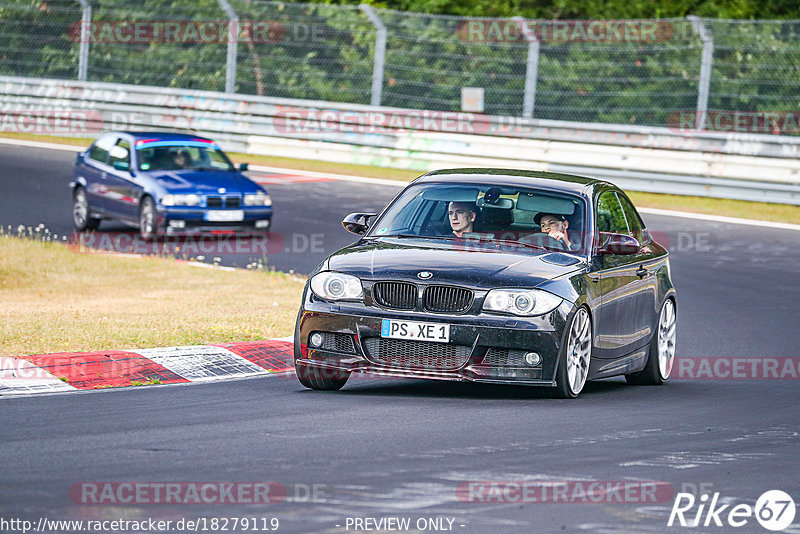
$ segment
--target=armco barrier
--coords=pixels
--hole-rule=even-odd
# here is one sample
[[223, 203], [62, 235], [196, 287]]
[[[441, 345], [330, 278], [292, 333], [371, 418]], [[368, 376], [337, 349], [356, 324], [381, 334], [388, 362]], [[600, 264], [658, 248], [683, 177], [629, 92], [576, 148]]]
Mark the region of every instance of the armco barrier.
[[[800, 204], [800, 136], [703, 132], [685, 134], [666, 128], [574, 123], [467, 114], [434, 112], [308, 101], [153, 87], [9, 77], [0, 77], [0, 131], [9, 131], [23, 123], [13, 120], [21, 115], [31, 117], [56, 111], [86, 112], [86, 122], [56, 131], [43, 130], [29, 120], [24, 126], [32, 133], [94, 137], [98, 132], [119, 129], [155, 129], [188, 130], [215, 138], [228, 150], [248, 153], [377, 165], [423, 171], [447, 167], [507, 167], [546, 170], [599, 176], [632, 190]], [[363, 126], [380, 121], [383, 127]]]

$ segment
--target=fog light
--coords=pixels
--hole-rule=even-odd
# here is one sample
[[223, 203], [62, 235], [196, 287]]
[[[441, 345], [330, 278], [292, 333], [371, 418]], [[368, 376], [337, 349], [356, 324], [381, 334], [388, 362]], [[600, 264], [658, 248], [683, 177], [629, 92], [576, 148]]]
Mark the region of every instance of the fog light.
[[525, 363], [530, 366], [539, 366], [541, 363], [541, 356], [537, 353], [533, 352], [529, 352], [525, 354], [524, 359]]
[[185, 226], [185, 221], [183, 220], [170, 220], [168, 223], [169, 226], [175, 228], [184, 228]]
[[258, 228], [268, 228], [270, 225], [271, 220], [258, 220], [256, 221], [255, 222], [255, 227]]
[[315, 347], [319, 347], [322, 345], [323, 341], [323, 337], [321, 333], [317, 332], [315, 332], [310, 336], [309, 341], [310, 345], [314, 346]]

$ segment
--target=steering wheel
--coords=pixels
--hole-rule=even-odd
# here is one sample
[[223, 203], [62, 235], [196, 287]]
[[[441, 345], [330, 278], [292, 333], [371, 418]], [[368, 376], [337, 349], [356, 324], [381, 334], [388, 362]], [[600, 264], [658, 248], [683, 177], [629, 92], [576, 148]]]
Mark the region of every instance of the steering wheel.
[[556, 239], [545, 233], [541, 232], [540, 233], [536, 233], [525, 236], [519, 239], [520, 242], [541, 246], [548, 249], [562, 250], [566, 250], [565, 244], [561, 241]]

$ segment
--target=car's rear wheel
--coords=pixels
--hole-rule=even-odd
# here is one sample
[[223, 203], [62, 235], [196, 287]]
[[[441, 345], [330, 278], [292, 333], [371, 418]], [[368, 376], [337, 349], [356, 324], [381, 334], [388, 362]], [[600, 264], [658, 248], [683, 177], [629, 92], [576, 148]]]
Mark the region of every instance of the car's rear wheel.
[[90, 208], [84, 187], [77, 187], [73, 194], [73, 223], [76, 231], [95, 230], [99, 227], [100, 219], [90, 217]]
[[569, 324], [566, 339], [560, 355], [556, 377], [556, 386], [553, 394], [560, 398], [576, 398], [583, 389], [587, 379], [591, 360], [592, 344], [592, 334], [591, 319], [586, 308], [581, 307], [574, 314]]
[[635, 385], [659, 385], [668, 380], [674, 363], [676, 335], [676, 310], [674, 301], [669, 297], [663, 304], [656, 329], [650, 344], [648, 359], [646, 366], [639, 372], [626, 375], [627, 383]]
[[345, 372], [328, 369], [324, 369], [312, 366], [299, 364], [295, 361], [295, 368], [297, 377], [301, 384], [307, 388], [317, 390], [339, 390], [345, 385], [349, 378], [349, 373]]
[[157, 234], [157, 216], [155, 203], [151, 197], [146, 196], [142, 199], [139, 214], [139, 227], [141, 237], [146, 240], [153, 239]]

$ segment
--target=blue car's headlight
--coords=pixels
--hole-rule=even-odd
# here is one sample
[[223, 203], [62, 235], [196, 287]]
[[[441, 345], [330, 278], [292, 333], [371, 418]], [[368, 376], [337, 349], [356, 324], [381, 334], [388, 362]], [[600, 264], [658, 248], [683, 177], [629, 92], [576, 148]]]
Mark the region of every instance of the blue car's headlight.
[[327, 271], [319, 273], [313, 277], [310, 282], [310, 288], [315, 295], [326, 300], [357, 300], [363, 298], [363, 291], [360, 279], [354, 276], [336, 272]]
[[488, 292], [484, 301], [483, 310], [494, 311], [523, 316], [529, 316], [540, 315], [553, 310], [561, 303], [563, 299], [545, 291], [532, 289], [496, 289]]
[[263, 193], [258, 193], [256, 194], [244, 194], [243, 201], [244, 205], [249, 206], [272, 206], [272, 201], [270, 195]]
[[169, 206], [198, 206], [201, 202], [201, 197], [196, 194], [168, 194], [161, 198], [162, 205]]

